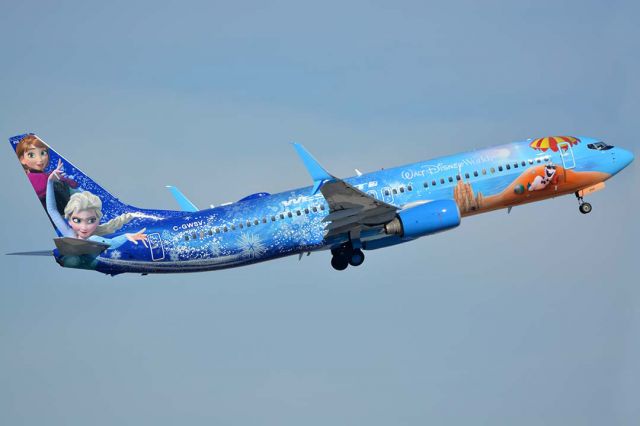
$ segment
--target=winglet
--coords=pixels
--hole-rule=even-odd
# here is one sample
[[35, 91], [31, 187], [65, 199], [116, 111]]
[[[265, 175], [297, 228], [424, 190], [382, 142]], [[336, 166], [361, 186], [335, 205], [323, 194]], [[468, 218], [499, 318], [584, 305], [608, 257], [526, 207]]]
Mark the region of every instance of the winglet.
[[293, 142], [293, 145], [308, 171], [314, 181], [314, 187], [313, 185], [312, 195], [315, 195], [323, 184], [335, 178], [335, 177], [328, 173], [308, 151], [299, 143]]
[[176, 200], [180, 207], [182, 211], [191, 212], [196, 212], [200, 210], [189, 200], [187, 198], [179, 189], [173, 186], [167, 185], [166, 188], [168, 188], [172, 195]]

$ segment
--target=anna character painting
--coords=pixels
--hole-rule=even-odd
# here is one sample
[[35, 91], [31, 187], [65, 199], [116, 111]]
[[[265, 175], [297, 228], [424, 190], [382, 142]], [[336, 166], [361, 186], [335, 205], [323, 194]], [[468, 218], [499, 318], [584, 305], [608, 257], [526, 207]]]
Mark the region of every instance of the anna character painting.
[[[46, 208], [46, 204], [47, 182], [50, 174], [47, 170], [50, 159], [48, 146], [35, 135], [29, 134], [22, 138], [16, 146], [16, 154], [26, 174], [43, 206]], [[78, 183], [67, 177], [63, 177], [54, 183], [56, 205], [58, 212], [63, 213], [66, 205], [70, 198], [72, 190], [78, 187]], [[62, 163], [59, 159], [57, 167], [61, 167]]]

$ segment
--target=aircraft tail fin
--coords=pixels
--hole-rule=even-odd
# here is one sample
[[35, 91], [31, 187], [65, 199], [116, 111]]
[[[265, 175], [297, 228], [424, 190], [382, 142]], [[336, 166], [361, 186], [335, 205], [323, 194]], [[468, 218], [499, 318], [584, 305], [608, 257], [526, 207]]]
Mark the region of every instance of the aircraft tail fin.
[[[181, 212], [162, 210], [152, 210], [142, 209], [123, 203], [74, 165], [59, 154], [36, 135], [31, 133], [14, 136], [9, 139], [11, 145], [14, 150], [23, 169], [59, 236], [75, 237], [69, 233], [69, 228], [65, 221], [69, 219], [68, 213], [74, 209], [84, 210], [91, 209], [96, 210], [98, 222], [113, 222], [115, 218], [117, 223], [102, 230], [102, 234], [112, 233], [129, 224], [133, 227], [138, 225], [138, 219], [163, 219], [167, 217], [181, 215]], [[70, 203], [73, 197], [74, 202]]]

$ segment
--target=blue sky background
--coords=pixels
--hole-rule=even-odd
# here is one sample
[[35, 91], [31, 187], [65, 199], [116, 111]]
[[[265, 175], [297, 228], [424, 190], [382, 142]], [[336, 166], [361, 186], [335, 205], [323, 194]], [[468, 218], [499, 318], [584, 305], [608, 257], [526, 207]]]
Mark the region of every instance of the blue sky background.
[[[634, 164], [591, 198], [595, 212], [583, 217], [570, 197], [467, 219], [457, 230], [369, 254], [363, 267], [336, 274], [330, 267], [328, 253], [287, 258], [241, 269], [188, 275], [108, 277], [85, 271], [63, 270], [50, 259], [0, 256], [0, 424], [52, 424], [399, 425], [434, 424], [637, 424], [640, 419], [640, 291], [637, 285], [639, 168]], [[427, 2], [131, 2], [4, 2], [0, 15], [0, 135], [34, 131], [121, 200], [144, 207], [175, 208], [164, 184], [178, 185], [198, 206], [232, 201], [256, 191], [276, 192], [311, 183], [289, 143], [298, 139], [333, 173], [343, 176], [461, 151], [549, 134], [591, 135], [638, 152], [637, 125], [640, 108], [638, 3], [629, 1]], [[51, 248], [54, 234], [9, 145], [0, 159], [2, 217], [0, 253]]]

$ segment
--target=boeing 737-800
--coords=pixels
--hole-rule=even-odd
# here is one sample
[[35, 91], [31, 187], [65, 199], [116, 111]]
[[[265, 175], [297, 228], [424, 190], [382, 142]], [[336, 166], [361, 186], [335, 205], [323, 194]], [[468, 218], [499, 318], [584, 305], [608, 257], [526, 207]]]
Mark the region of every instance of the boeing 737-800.
[[169, 187], [181, 210], [156, 210], [133, 207], [118, 200], [34, 134], [23, 134], [10, 138], [10, 143], [56, 232], [55, 249], [37, 252], [12, 253], [53, 256], [62, 267], [89, 269], [112, 275], [128, 272], [147, 274], [203, 271], [242, 266], [287, 256], [326, 250], [331, 251], [331, 264], [337, 271], [361, 265], [365, 258], [364, 251], [380, 249], [458, 227], [464, 217], [574, 193], [581, 213], [588, 214], [593, 207], [582, 198], [605, 187], [605, 182], [629, 165], [635, 159], [631, 152], [588, 137], [559, 136], [538, 138], [386, 169], [342, 179], [331, 175], [298, 143], [294, 147], [312, 178], [314, 185], [274, 194], [257, 193], [218, 207], [200, 210], [175, 187]]

